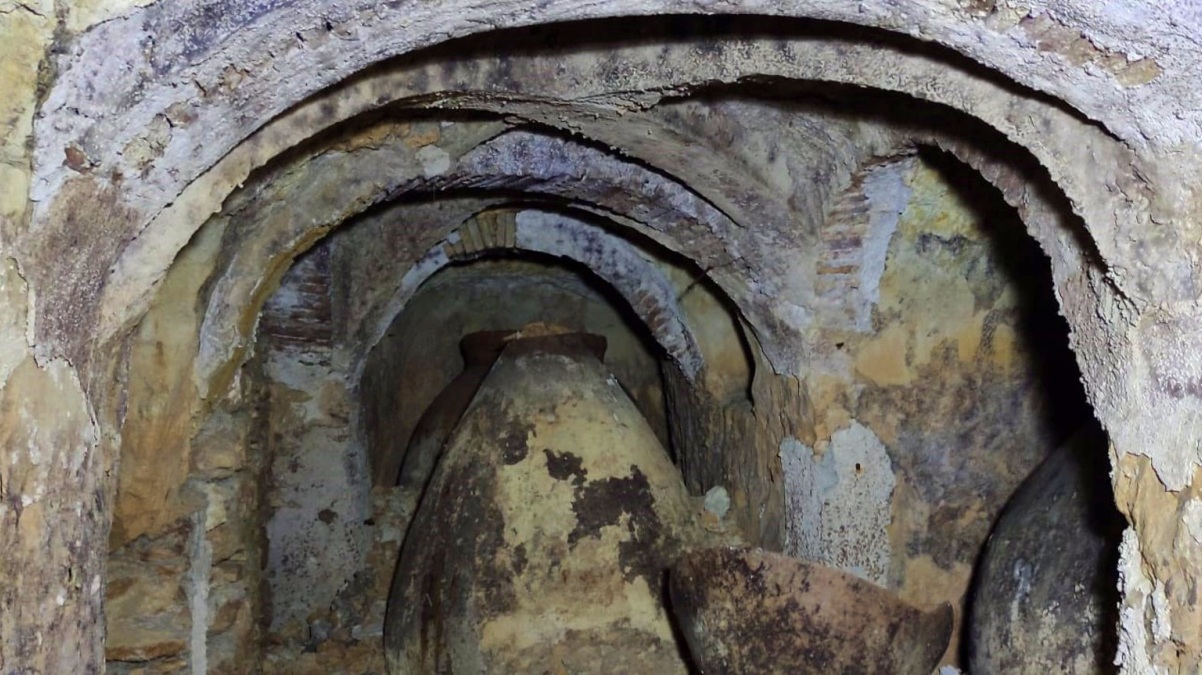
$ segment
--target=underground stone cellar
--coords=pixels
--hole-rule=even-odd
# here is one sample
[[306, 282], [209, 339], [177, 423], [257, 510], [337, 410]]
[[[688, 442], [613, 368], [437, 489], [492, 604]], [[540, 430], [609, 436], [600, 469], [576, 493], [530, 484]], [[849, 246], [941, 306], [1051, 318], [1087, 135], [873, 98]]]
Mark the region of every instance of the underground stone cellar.
[[0, 436], [0, 673], [801, 672], [960, 672], [1193, 673], [1202, 668], [1202, 484], [1202, 347], [1198, 347], [1202, 140], [1202, 13], [1188, 1], [982, 0], [481, 2], [0, 0]]

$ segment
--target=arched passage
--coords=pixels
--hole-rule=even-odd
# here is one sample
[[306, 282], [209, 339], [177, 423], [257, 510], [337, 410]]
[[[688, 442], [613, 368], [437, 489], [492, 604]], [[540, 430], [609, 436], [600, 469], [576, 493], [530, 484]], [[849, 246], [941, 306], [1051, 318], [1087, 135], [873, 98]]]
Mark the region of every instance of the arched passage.
[[[283, 13], [252, 14], [268, 31], [237, 31], [213, 41], [225, 26], [196, 33], [192, 47], [123, 56], [154, 67], [125, 69], [112, 87], [84, 104], [75, 95], [101, 68], [98, 53], [85, 45], [120, 40], [125, 33], [162, 36], [174, 10], [154, 7], [106, 24], [81, 40], [84, 59], [57, 78], [38, 125], [34, 197], [38, 204], [21, 250], [38, 303], [32, 337], [40, 357], [68, 356], [95, 397], [103, 457], [113, 457], [122, 417], [130, 437], [161, 435], [162, 445], [175, 451], [226, 389], [240, 356], [210, 361], [196, 384], [187, 370], [167, 387], [169, 410], [149, 409], [158, 416], [178, 419], [164, 431], [141, 432], [126, 414], [126, 386], [156, 365], [126, 356], [125, 334], [140, 318], [155, 291], [188, 311], [186, 299], [211, 290], [206, 276], [184, 283], [167, 272], [172, 260], [205, 266], [204, 256], [239, 255], [197, 229], [251, 169], [327, 126], [332, 117], [387, 103], [378, 97], [346, 95], [357, 85], [372, 94], [371, 76], [308, 100], [306, 96], [370, 63], [406, 51], [405, 38], [368, 39], [382, 18], [348, 11], [296, 32]], [[874, 42], [853, 31], [827, 41], [820, 29], [792, 50], [771, 39], [758, 47], [774, 49], [785, 76], [797, 76], [801, 64], [837, 64], [834, 72], [812, 73], [805, 77], [899, 90], [969, 112], [1028, 149], [1085, 222], [1101, 261], [1084, 256], [1079, 242], [1058, 232], [1038, 236], [1051, 255], [1058, 293], [1073, 326], [1094, 401], [1122, 448], [1133, 448], [1152, 426], [1121, 423], [1141, 396], [1163, 401], [1174, 419], [1191, 419], [1182, 393], [1193, 379], [1175, 374], [1179, 336], [1190, 323], [1165, 310], [1146, 321], [1137, 318], [1151, 297], [1175, 303], [1188, 292], [1188, 248], [1148, 258], [1137, 253], [1143, 236], [1158, 237], [1164, 230], [1134, 228], [1151, 222], [1150, 212], [1171, 212], [1172, 197], [1150, 196], [1137, 169], [1143, 160], [1104, 131], [1058, 106], [948, 55], [907, 49], [905, 40]], [[618, 82], [651, 96], [614, 96], [613, 81], [595, 91], [575, 87], [586, 99], [567, 101], [547, 91], [503, 92], [488, 99], [470, 87], [414, 91], [420, 106], [497, 112], [577, 131], [671, 175], [697, 158], [685, 150], [660, 156], [637, 135], [664, 128], [652, 113], [660, 93], [685, 94], [691, 83], [714, 80], [714, 73], [639, 80], [639, 69], [615, 71]], [[193, 111], [172, 106], [181, 99], [167, 92], [186, 74], [203, 91], [219, 91], [218, 80], [245, 77], [225, 68], [250, 40], [266, 35], [282, 48], [274, 54], [282, 68], [261, 79], [247, 78], [241, 98], [205, 103]], [[761, 233], [754, 211], [782, 217], [791, 212], [772, 198], [746, 201], [722, 193], [743, 190], [736, 171], [717, 171], [685, 181], [747, 232]], [[270, 272], [255, 279], [236, 317], [247, 340], [260, 302], [290, 260], [324, 233], [323, 225], [267, 247]], [[277, 75], [290, 64], [316, 62], [337, 52], [333, 39], [313, 40], [323, 30], [357, 35], [375, 48], [338, 63], [302, 91], [290, 89]], [[725, 241], [729, 257], [715, 273], [736, 282], [766, 270], [788, 276], [789, 264], [754, 265]], [[914, 11], [920, 30], [977, 55], [991, 47], [976, 45], [933, 15]], [[1157, 450], [1151, 479], [1186, 486], [1191, 464], [1175, 452]], [[803, 304], [783, 317], [766, 311], [755, 331], [768, 352], [775, 347], [767, 335], [805, 324]], [[1063, 72], [1027, 78], [1103, 118], [1102, 97], [1061, 90]], [[1043, 197], [1011, 172], [998, 172], [1008, 197], [1038, 216]], [[899, 19], [808, 5], [804, 9], [823, 19], [841, 18], [897, 28]], [[183, 330], [174, 344], [181, 359], [194, 350], [224, 351], [219, 333], [197, 337]], [[1129, 355], [1131, 330], [1154, 335], [1152, 350], [1115, 363], [1114, 354]], [[734, 53], [708, 60], [731, 70], [716, 79], [781, 74], [734, 68]], [[1191, 425], [1165, 425], [1182, 431], [1152, 433], [1158, 448], [1189, 440]], [[100, 234], [79, 242], [72, 237], [86, 214], [104, 224]], [[1131, 120], [1103, 119], [1105, 126], [1138, 148]], [[759, 288], [753, 295], [794, 297], [792, 286]], [[148, 344], [155, 344], [154, 320], [165, 328], [168, 316], [140, 323]], [[838, 70], [855, 61], [867, 73], [890, 73], [877, 80]], [[787, 373], [790, 350], [778, 345], [772, 364]], [[546, 8], [522, 21], [567, 17], [562, 9]], [[1158, 373], [1151, 385], [1127, 367]], [[780, 239], [768, 234], [757, 244], [770, 251]], [[117, 390], [105, 391], [105, 376], [117, 373]], [[1129, 560], [1142, 555], [1133, 539], [1128, 544]], [[437, 32], [452, 36], [462, 29], [447, 24]], [[853, 170], [854, 163], [833, 168], [838, 177]], [[982, 172], [990, 175], [995, 158], [984, 158]], [[122, 100], [121, 95], [137, 88], [144, 94]], [[1122, 385], [1126, 377], [1142, 383], [1132, 389]], [[841, 58], [810, 58], [824, 50]], [[247, 104], [230, 116], [232, 101]], [[1132, 589], [1133, 604], [1147, 595]], [[530, 58], [527, 69], [546, 65]], [[178, 96], [196, 92], [189, 83]], [[824, 210], [795, 205], [798, 212]], [[548, 100], [562, 103], [540, 111]]]

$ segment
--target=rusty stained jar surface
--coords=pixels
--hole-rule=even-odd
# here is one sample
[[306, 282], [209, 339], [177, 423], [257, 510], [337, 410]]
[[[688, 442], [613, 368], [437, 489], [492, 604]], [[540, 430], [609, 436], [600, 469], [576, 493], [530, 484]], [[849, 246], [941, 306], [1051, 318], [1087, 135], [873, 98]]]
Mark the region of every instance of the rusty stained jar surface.
[[684, 549], [711, 535], [701, 535], [682, 478], [643, 417], [600, 360], [604, 338], [573, 334], [513, 340], [508, 344], [453, 433], [426, 492], [401, 555], [385, 628], [385, 646], [392, 673], [443, 672], [688, 672], [663, 602], [665, 571]]

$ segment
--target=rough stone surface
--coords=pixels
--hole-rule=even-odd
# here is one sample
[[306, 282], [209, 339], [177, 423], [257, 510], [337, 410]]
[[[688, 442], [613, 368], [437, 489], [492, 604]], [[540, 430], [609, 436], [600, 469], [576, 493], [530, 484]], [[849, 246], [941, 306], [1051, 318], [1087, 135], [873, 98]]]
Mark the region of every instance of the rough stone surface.
[[181, 660], [187, 662], [190, 632], [192, 622], [184, 586], [186, 576], [191, 565], [188, 555], [188, 541], [193, 529], [189, 521], [182, 521], [177, 529], [153, 541], [144, 538], [126, 545], [110, 554], [106, 574], [106, 658], [109, 668], [119, 671], [123, 667], [169, 668]]
[[0, 669], [18, 671], [29, 668], [51, 672], [59, 670], [59, 664], [78, 664], [97, 672], [102, 659], [104, 565], [107, 504], [97, 483], [106, 470], [98, 450], [98, 433], [75, 374], [67, 363], [56, 360], [41, 366], [30, 356], [14, 368], [0, 394], [0, 446], [6, 449], [6, 461], [0, 464], [0, 530], [5, 536], [0, 574], [7, 581], [0, 589], [0, 646]]
[[412, 516], [412, 501], [397, 488], [375, 488], [372, 492], [372, 517], [369, 525], [370, 541], [364, 565], [349, 584], [344, 587], [330, 607], [314, 615], [311, 624], [315, 627], [296, 642], [277, 638], [265, 649], [261, 660], [263, 672], [268, 675], [321, 675], [332, 672], [347, 672], [362, 675], [382, 675], [386, 673], [383, 644], [385, 611], [401, 543]]
[[266, 497], [270, 514], [265, 525], [267, 557], [266, 577], [271, 589], [270, 631], [279, 634], [304, 634], [309, 628], [309, 616], [330, 606], [338, 592], [363, 565], [369, 538], [364, 522], [370, 518], [370, 481], [366, 452], [347, 423], [353, 413], [345, 380], [340, 379], [339, 354], [312, 347], [299, 359], [286, 348], [268, 358], [264, 368], [273, 382], [271, 392], [273, 433], [269, 449], [271, 484]]

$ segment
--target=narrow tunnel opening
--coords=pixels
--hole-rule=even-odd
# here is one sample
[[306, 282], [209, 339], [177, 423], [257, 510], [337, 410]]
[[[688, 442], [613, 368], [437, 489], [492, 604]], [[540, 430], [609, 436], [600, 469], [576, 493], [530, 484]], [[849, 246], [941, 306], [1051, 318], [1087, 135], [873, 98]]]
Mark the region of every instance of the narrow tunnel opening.
[[[1060, 315], [1044, 252], [1021, 227], [1021, 219], [990, 184], [947, 152], [921, 147], [917, 157], [939, 174], [977, 221], [988, 225], [982, 229], [993, 272], [971, 266], [966, 277], [971, 280], [996, 274], [1004, 286], [1003, 294], [1010, 295], [1016, 354], [1023, 363], [1018, 377], [1028, 378], [1036, 396], [1027, 424], [1036, 428], [1037, 464], [1025, 474], [989, 527], [990, 534], [977, 553], [963, 608], [964, 631], [959, 648], [959, 661], [982, 672], [1039, 667], [1107, 673], [1115, 672], [1118, 617], [1118, 545], [1125, 522], [1115, 506], [1109, 483], [1108, 441], [1087, 401], [1075, 357], [1069, 347], [1068, 326]], [[956, 236], [919, 240], [921, 249], [964, 245]], [[980, 434], [971, 424], [966, 433]]]
[[[403, 557], [406, 551], [427, 550], [433, 544], [418, 511], [435, 509], [439, 462], [456, 460], [442, 453], [464, 451], [461, 426], [475, 417], [466, 408], [479, 396], [488, 396], [494, 368], [506, 369], [505, 355], [524, 342], [520, 335], [588, 334], [604, 340], [603, 370], [653, 432], [648, 451], [670, 457], [670, 411], [665, 398], [662, 371], [676, 367], [630, 303], [638, 299], [627, 298], [581, 263], [526, 251], [513, 251], [452, 263], [425, 281], [369, 356], [361, 387], [366, 433], [377, 442], [368, 450], [377, 465], [398, 465], [396, 485], [391, 485], [392, 469], [384, 470], [375, 492], [384, 494], [385, 511], [402, 512], [408, 523], [400, 544], [383, 557], [383, 569], [376, 572], [394, 580], [386, 610], [390, 621], [397, 622], [407, 606], [420, 605], [435, 591], [427, 586], [418, 594], [404, 591], [404, 581], [412, 566]], [[533, 452], [525, 448], [539, 433], [555, 435], [556, 416], [563, 413], [530, 404], [523, 413], [524, 394], [519, 390], [502, 409], [511, 424], [525, 430], [523, 415], [545, 416], [551, 421], [541, 431], [520, 432], [500, 452]], [[549, 476], [584, 482], [588, 469], [563, 469], [587, 454], [588, 437], [574, 437], [571, 449], [554, 446], [545, 450]], [[495, 555], [517, 554], [523, 567], [546, 564], [537, 547], [500, 545]], [[461, 358], [470, 356], [473, 341], [489, 350], [474, 369]], [[557, 385], [537, 372], [525, 385], [531, 392]], [[621, 508], [619, 501], [596, 496], [585, 509]], [[523, 481], [526, 490], [537, 490], [538, 471]], [[488, 433], [511, 434], [515, 431], [497, 423]], [[618, 424], [620, 412], [607, 412], [606, 424]], [[406, 405], [422, 411], [417, 419], [404, 413]], [[437, 337], [427, 333], [434, 324], [440, 328]], [[475, 493], [487, 506], [488, 492]], [[427, 392], [412, 384], [425, 381]], [[398, 464], [388, 453], [402, 454]], [[504, 341], [518, 341], [506, 349]], [[622, 425], [636, 421], [623, 417]], [[485, 531], [497, 525], [486, 522]]]

